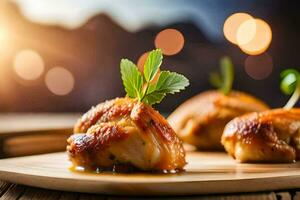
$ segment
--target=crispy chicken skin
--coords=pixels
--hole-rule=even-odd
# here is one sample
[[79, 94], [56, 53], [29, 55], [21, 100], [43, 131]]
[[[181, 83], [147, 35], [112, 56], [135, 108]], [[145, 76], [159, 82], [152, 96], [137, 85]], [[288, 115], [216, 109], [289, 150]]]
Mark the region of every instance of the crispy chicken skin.
[[227, 95], [215, 90], [205, 92], [193, 97], [182, 104], [168, 117], [168, 121], [180, 138], [185, 142], [193, 145], [202, 150], [222, 150], [224, 149], [220, 142], [224, 127], [231, 119], [249, 112], [268, 110], [268, 106], [261, 101], [252, 96], [241, 92], [233, 91]]
[[222, 138], [222, 143], [229, 154], [237, 160], [241, 162], [292, 162], [300, 159], [300, 109], [295, 108], [290, 110], [280, 109], [276, 109], [262, 112], [247, 114], [234, 119], [226, 125]]
[[74, 128], [74, 134], [68, 140], [67, 150], [71, 161], [75, 167], [80, 166], [92, 170], [98, 169], [113, 170], [132, 168], [130, 169], [161, 171], [182, 170], [186, 163], [185, 158], [185, 152], [183, 148], [182, 143], [163, 116], [162, 116], [150, 106], [130, 98], [117, 98], [112, 100], [101, 103], [86, 113], [77, 123]]

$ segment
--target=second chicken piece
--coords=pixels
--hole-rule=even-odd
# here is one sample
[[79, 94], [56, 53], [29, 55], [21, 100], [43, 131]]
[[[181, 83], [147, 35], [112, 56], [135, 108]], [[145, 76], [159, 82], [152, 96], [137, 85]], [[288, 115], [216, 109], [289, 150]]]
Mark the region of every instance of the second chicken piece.
[[204, 92], [188, 100], [179, 106], [168, 118], [170, 124], [181, 139], [185, 142], [193, 145], [202, 150], [220, 150], [224, 149], [220, 142], [223, 130], [226, 124], [235, 117], [242, 115], [246, 113], [266, 110], [269, 108], [265, 103], [250, 95], [242, 92], [232, 91], [227, 95], [222, 94], [224, 93], [214, 90], [210, 91]]

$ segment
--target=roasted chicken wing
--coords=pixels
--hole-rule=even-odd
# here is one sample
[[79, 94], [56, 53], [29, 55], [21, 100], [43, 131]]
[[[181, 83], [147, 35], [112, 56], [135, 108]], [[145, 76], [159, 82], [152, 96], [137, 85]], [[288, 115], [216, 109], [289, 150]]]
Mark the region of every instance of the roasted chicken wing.
[[223, 148], [220, 141], [225, 125], [234, 118], [249, 112], [268, 110], [268, 106], [261, 101], [252, 96], [241, 92], [233, 91], [226, 95], [218, 91], [208, 91], [191, 98], [182, 104], [169, 116], [168, 121], [180, 138], [185, 142], [194, 145], [199, 149], [206, 150], [222, 150]]
[[185, 152], [183, 148], [182, 143], [163, 116], [162, 116], [150, 106], [130, 98], [116, 98], [116, 99], [104, 102], [93, 108], [84, 115], [77, 123], [74, 128], [74, 134], [68, 140], [68, 144], [67, 149], [70, 159], [75, 167], [78, 166], [91, 170], [99, 169], [106, 170], [125, 170], [132, 169], [160, 171], [182, 170], [186, 163], [185, 158]]
[[300, 159], [300, 109], [295, 109], [288, 110], [282, 109], [277, 109], [261, 112], [256, 112], [238, 117], [234, 119], [226, 125], [222, 138], [222, 143], [229, 154], [240, 162], [291, 162]]

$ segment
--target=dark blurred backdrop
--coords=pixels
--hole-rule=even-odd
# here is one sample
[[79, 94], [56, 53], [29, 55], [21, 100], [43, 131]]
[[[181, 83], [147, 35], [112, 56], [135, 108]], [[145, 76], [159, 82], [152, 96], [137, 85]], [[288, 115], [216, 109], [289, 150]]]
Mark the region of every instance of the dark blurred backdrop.
[[[28, 112], [35, 111], [40, 112], [51, 111], [81, 112], [102, 101], [124, 95], [124, 90], [120, 79], [119, 64], [121, 58], [128, 58], [136, 62], [142, 54], [155, 48], [154, 41], [157, 34], [164, 29], [171, 28], [180, 31], [184, 37], [184, 45], [181, 51], [175, 55], [165, 56], [162, 68], [181, 73], [188, 77], [191, 84], [185, 91], [175, 95], [170, 95], [160, 104], [156, 107], [163, 112], [169, 112], [186, 99], [198, 93], [211, 88], [208, 79], [208, 73], [219, 68], [219, 59], [225, 55], [231, 56], [236, 70], [234, 85], [235, 89], [251, 93], [264, 100], [273, 107], [279, 107], [284, 105], [288, 98], [279, 91], [279, 74], [281, 70], [292, 67], [300, 70], [300, 57], [299, 53], [300, 43], [300, 20], [299, 11], [300, 7], [298, 1], [257, 0], [241, 1], [237, 0], [161, 1], [157, 0], [149, 1], [104, 1], [48, 1], [34, 5], [33, 1], [8, 1], [2, 0], [0, 4], [0, 112]], [[261, 55], [250, 57], [225, 39], [223, 33], [223, 24], [227, 17], [236, 12], [246, 12], [267, 22], [272, 30], [272, 41], [268, 50]], [[250, 76], [245, 69], [245, 63], [247, 59], [255, 59], [259, 61], [254, 68], [260, 70], [266, 67], [267, 75], [259, 80]], [[77, 21], [82, 15], [88, 19], [78, 26], [65, 26], [63, 22], [68, 16], [60, 15], [59, 12], [68, 13]], [[54, 11], [62, 5], [56, 17], [56, 21], [44, 21], [40, 18], [50, 15], [47, 9]], [[27, 62], [32, 65], [39, 65], [31, 62], [38, 62], [42, 67], [40, 71], [30, 72], [21, 65]], [[91, 9], [95, 14], [89, 17], [83, 8], [97, 8], [97, 6], [103, 10]], [[78, 19], [74, 17], [74, 13], [78, 15]], [[268, 64], [263, 60], [267, 58]], [[52, 3], [53, 7], [47, 6]], [[34, 13], [37, 9], [39, 14]]]

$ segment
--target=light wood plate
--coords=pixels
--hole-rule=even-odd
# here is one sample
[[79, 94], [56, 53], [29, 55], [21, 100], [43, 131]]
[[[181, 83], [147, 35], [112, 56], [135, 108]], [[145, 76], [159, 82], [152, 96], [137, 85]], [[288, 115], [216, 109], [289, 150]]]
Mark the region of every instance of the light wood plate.
[[149, 174], [145, 173], [129, 174], [120, 174], [104, 173], [98, 174], [74, 172], [69, 170], [70, 165], [66, 153], [57, 153], [6, 159], [0, 160], [0, 179], [20, 184], [50, 189], [81, 192], [123, 195], [181, 195], [246, 192], [300, 188], [300, 163], [284, 164], [239, 164], [224, 153], [214, 153], [206, 152], [202, 153], [196, 152], [189, 152], [187, 156], [188, 165], [186, 167], [186, 171], [178, 174]]

